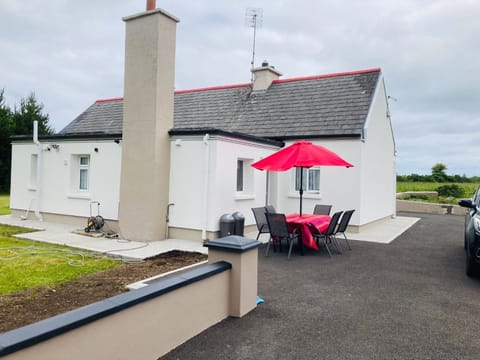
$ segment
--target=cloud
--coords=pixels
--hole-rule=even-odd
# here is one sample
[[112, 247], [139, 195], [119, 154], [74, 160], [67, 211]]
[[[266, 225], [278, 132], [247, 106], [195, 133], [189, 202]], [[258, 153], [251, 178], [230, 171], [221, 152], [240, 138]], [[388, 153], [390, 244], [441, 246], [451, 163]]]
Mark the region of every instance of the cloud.
[[[176, 89], [182, 89], [249, 82], [252, 55], [253, 29], [245, 24], [245, 10], [252, 6], [263, 9], [262, 23], [256, 34], [256, 66], [266, 59], [284, 74], [284, 78], [355, 70], [376, 67], [382, 68], [388, 93], [398, 100], [389, 102], [399, 155], [397, 164], [400, 173], [428, 173], [436, 162], [445, 162], [451, 171], [473, 175], [480, 174], [471, 164], [475, 147], [478, 136], [478, 86], [480, 75], [477, 64], [480, 54], [477, 37], [480, 32], [480, 2], [473, 0], [368, 0], [362, 1], [340, 0], [258, 0], [254, 3], [241, 0], [230, 1], [212, 0], [206, 1], [164, 0], [156, 4], [181, 19], [177, 29], [176, 72]], [[0, 88], [4, 88], [8, 103], [13, 105], [33, 91], [44, 104], [54, 126], [58, 131], [98, 98], [118, 97], [123, 95], [124, 25], [121, 17], [144, 11], [144, 2], [136, 0], [71, 1], [67, 0], [32, 1], [4, 0], [0, 2]]]

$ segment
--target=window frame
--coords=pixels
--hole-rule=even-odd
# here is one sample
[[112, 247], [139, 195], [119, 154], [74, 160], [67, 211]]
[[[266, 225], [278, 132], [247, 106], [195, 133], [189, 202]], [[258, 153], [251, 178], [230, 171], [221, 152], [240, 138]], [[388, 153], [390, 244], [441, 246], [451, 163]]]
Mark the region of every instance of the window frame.
[[[88, 192], [90, 184], [89, 180], [90, 170], [90, 155], [78, 155], [78, 191], [83, 192]], [[82, 180], [82, 173], [87, 175], [83, 178]], [[86, 163], [82, 163], [82, 162], [85, 158], [86, 159]], [[81, 186], [85, 185], [85, 187]]]
[[[294, 191], [298, 192], [300, 189], [299, 185], [300, 181], [300, 172], [302, 169], [304, 173], [303, 176], [303, 184], [306, 184], [303, 188], [303, 192], [309, 194], [320, 194], [321, 188], [321, 174], [320, 167], [317, 166], [309, 168], [305, 168], [295, 167], [295, 171], [293, 173], [293, 185]], [[311, 174], [316, 173], [315, 178], [315, 183], [312, 189], [311, 186]]]
[[[255, 198], [254, 187], [254, 169], [250, 166], [253, 162], [253, 159], [246, 158], [242, 157], [238, 157], [236, 161], [237, 167], [236, 166], [235, 185], [235, 200], [249, 200]], [[241, 178], [241, 182], [239, 182], [239, 178]], [[243, 166], [239, 167], [240, 163]]]

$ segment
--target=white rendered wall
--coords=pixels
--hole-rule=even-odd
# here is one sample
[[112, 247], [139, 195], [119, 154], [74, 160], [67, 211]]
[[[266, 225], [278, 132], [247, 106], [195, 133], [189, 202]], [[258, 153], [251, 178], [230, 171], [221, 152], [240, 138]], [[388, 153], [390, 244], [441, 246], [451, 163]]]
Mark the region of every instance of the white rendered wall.
[[361, 187], [361, 216], [360, 220], [362, 224], [366, 223], [395, 214], [396, 173], [395, 164], [395, 155], [394, 140], [389, 117], [387, 115], [387, 100], [385, 90], [383, 83], [383, 79], [380, 79], [370, 112], [366, 125], [365, 136], [365, 141], [362, 152]]
[[[41, 192], [40, 211], [47, 213], [88, 217], [90, 213], [90, 201], [100, 201], [100, 213], [105, 219], [118, 220], [119, 187], [121, 160], [121, 145], [111, 140], [103, 141], [59, 141], [42, 143], [44, 149], [42, 153]], [[31, 155], [37, 153], [37, 147], [32, 143], [13, 143], [12, 148], [12, 161], [10, 207], [14, 209], [26, 210], [30, 208], [32, 212], [35, 208], [35, 203], [31, 201], [36, 197], [37, 190], [30, 184], [31, 160]], [[72, 191], [71, 184], [71, 154], [90, 155], [89, 176], [89, 190], [83, 193]], [[59, 144], [57, 151], [50, 146], [50, 151], [46, 150], [49, 144]], [[96, 204], [93, 209], [95, 216], [97, 212]]]
[[[255, 224], [251, 208], [265, 205], [266, 173], [252, 168], [252, 187], [246, 194], [237, 194], [236, 189], [237, 158], [254, 161], [271, 153], [275, 147], [250, 142], [221, 136], [210, 136], [207, 146], [203, 140], [203, 136], [175, 136], [171, 142], [170, 203], [175, 203], [170, 208], [170, 219], [169, 226], [190, 229], [213, 231], [218, 231], [220, 217], [226, 213], [241, 212], [245, 217], [245, 225]], [[205, 153], [208, 147], [208, 177], [207, 206], [204, 202], [204, 174], [206, 170]]]

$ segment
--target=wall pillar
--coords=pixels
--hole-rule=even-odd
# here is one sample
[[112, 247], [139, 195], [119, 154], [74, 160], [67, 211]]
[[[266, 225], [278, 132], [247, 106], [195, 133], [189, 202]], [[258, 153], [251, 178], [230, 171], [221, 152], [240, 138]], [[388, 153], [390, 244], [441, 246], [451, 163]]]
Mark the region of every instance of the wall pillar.
[[226, 261], [232, 265], [230, 287], [230, 310], [229, 315], [235, 317], [242, 317], [255, 308], [257, 304], [258, 282], [258, 248], [262, 243], [253, 239], [233, 235], [209, 241], [204, 245], [209, 248], [208, 257], [208, 262], [213, 263], [221, 261]]

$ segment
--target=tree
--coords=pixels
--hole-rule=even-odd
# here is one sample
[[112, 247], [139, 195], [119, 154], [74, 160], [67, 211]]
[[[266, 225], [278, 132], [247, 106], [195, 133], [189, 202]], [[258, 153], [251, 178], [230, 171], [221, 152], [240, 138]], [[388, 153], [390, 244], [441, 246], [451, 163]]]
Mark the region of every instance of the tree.
[[447, 166], [445, 164], [441, 163], [436, 163], [432, 168], [432, 177], [433, 181], [438, 182], [446, 182], [448, 178], [447, 173], [446, 175], [445, 170], [447, 170]]
[[0, 193], [8, 193], [10, 189], [11, 157], [11, 142], [10, 137], [14, 135], [28, 135], [33, 134], [33, 122], [38, 120], [38, 133], [42, 135], [53, 134], [54, 130], [49, 124], [49, 118], [48, 114], [43, 114], [43, 104], [38, 103], [33, 92], [25, 99], [21, 99], [19, 108], [15, 107], [13, 112], [5, 103], [4, 88], [0, 92]]
[[33, 134], [33, 125], [34, 121], [38, 121], [38, 134], [45, 135], [52, 134], [55, 132], [49, 123], [49, 118], [48, 114], [43, 114], [42, 112], [44, 107], [42, 103], [38, 103], [33, 92], [25, 99], [20, 99], [20, 109], [15, 108], [13, 116], [14, 135], [26, 135]]
[[0, 92], [0, 192], [5, 193], [9, 192], [10, 175], [11, 161], [11, 152], [10, 137], [12, 133], [12, 114], [10, 109], [5, 103], [4, 92], [3, 88]]

